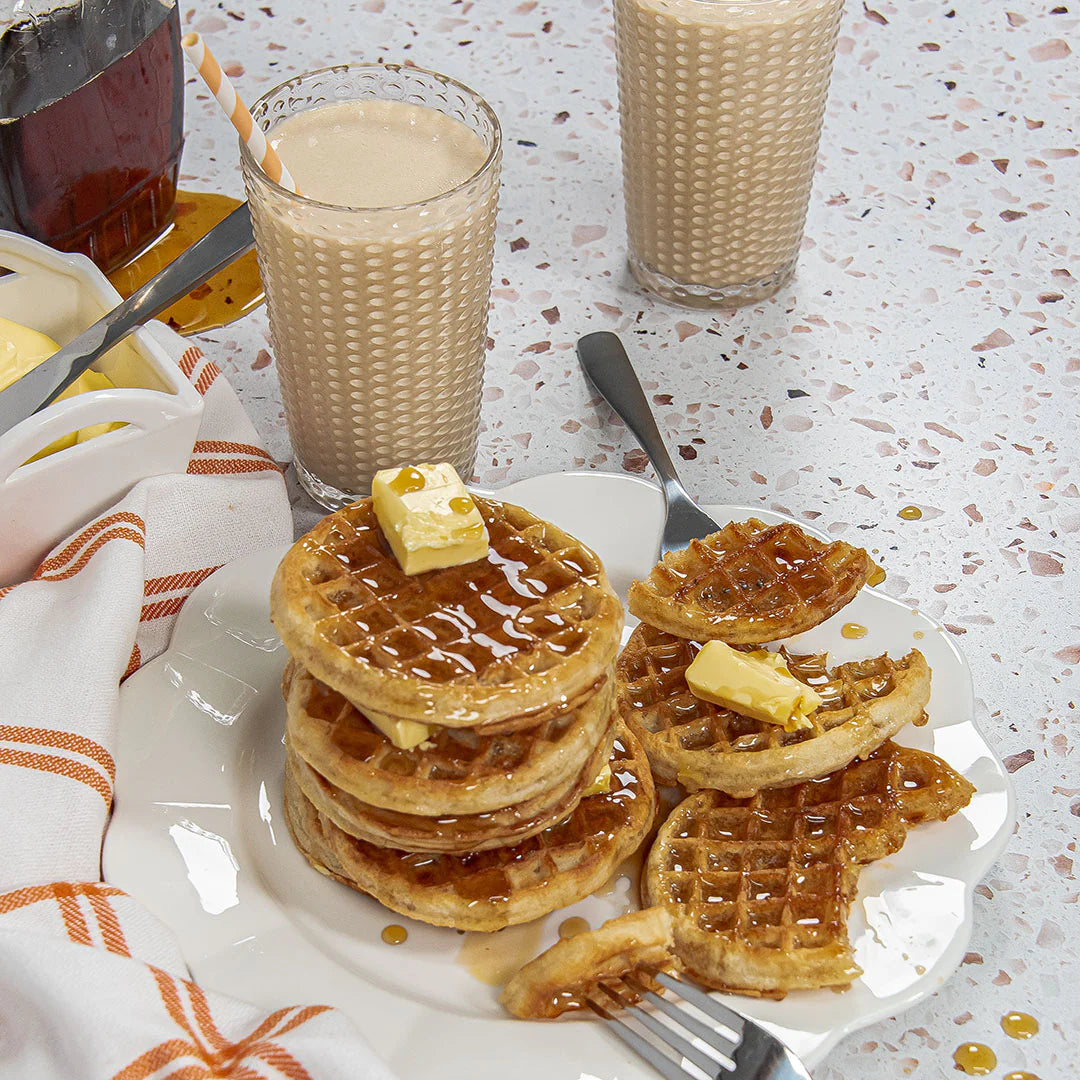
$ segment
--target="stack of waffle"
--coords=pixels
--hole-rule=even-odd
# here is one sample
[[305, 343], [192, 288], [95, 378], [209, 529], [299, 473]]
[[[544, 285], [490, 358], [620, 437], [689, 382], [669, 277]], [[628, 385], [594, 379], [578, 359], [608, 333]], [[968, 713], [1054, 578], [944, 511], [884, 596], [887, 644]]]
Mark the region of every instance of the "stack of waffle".
[[642, 741], [657, 779], [690, 792], [659, 829], [641, 879], [643, 909], [554, 947], [521, 970], [507, 986], [503, 1003], [523, 1017], [551, 1016], [598, 1001], [615, 1008], [637, 997], [655, 969], [681, 969], [709, 987], [750, 995], [783, 996], [788, 990], [846, 986], [860, 974], [847, 934], [847, 914], [856, 893], [860, 866], [900, 849], [910, 826], [947, 818], [968, 803], [975, 789], [936, 756], [889, 741], [904, 725], [924, 723], [931, 672], [918, 649], [895, 661], [887, 655], [830, 667], [826, 655], [801, 655], [779, 648], [791, 675], [814, 689], [822, 702], [797, 731], [743, 714], [692, 694], [685, 673], [706, 640], [720, 640], [734, 647], [758, 647], [810, 629], [841, 609], [863, 585], [873, 566], [865, 552], [842, 543], [821, 543], [792, 524], [769, 526], [753, 520], [734, 524], [666, 558], [630, 590], [630, 611], [641, 619], [617, 662], [620, 717]]
[[330, 516], [292, 547], [276, 572], [270, 614], [291, 656], [282, 684], [287, 705], [285, 801], [287, 818], [296, 844], [315, 868], [398, 912], [433, 924], [489, 931], [541, 916], [595, 891], [641, 842], [652, 823], [655, 795], [644, 751], [616, 715], [614, 666], [623, 614], [596, 555], [571, 536], [516, 506], [476, 499], [491, 541], [487, 557], [466, 564], [406, 577], [391, 552], [368, 498]]

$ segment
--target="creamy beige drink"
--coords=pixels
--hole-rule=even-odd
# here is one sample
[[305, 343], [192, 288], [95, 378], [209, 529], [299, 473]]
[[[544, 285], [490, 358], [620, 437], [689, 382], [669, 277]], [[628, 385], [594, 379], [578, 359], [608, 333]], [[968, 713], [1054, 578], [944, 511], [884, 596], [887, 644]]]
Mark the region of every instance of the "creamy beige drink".
[[615, 0], [615, 12], [626, 207], [631, 269], [640, 282], [668, 299], [697, 306], [721, 306], [744, 303], [770, 295], [792, 277], [802, 236], [843, 0]]
[[298, 475], [307, 491], [326, 506], [340, 506], [369, 491], [374, 472], [404, 461], [449, 461], [465, 478], [471, 474], [476, 448], [484, 361], [499, 171], [499, 125], [487, 105], [459, 84], [419, 69], [364, 66], [331, 69], [297, 79], [264, 97], [253, 111], [302, 191], [299, 197], [276, 186], [245, 156], [244, 171], [268, 302], [272, 340]]

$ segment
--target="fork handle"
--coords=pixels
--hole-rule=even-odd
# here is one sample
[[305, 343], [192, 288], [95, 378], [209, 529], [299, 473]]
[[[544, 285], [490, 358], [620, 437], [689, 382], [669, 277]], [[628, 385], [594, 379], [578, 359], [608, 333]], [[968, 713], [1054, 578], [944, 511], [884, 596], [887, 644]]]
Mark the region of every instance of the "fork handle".
[[682, 485], [658, 429], [653, 415], [621, 340], [613, 332], [595, 332], [579, 339], [577, 343], [578, 356], [589, 379], [614, 411], [624, 422], [644, 450], [666, 491], [673, 488], [683, 491]]

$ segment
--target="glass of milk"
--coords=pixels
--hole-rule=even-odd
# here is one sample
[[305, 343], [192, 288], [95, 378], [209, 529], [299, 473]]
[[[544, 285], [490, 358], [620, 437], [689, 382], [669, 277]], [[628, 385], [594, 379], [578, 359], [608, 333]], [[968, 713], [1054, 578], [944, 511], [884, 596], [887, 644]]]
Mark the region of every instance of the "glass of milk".
[[641, 284], [670, 301], [697, 307], [733, 306], [765, 298], [784, 286], [793, 276], [803, 231], [843, 0], [614, 0], [623, 159], [630, 270]]
[[368, 493], [375, 471], [403, 463], [449, 461], [465, 479], [472, 474], [477, 444], [501, 156], [501, 128], [491, 107], [470, 89], [445, 76], [417, 68], [388, 65], [342, 65], [295, 77], [263, 96], [251, 111], [296, 181], [300, 195], [271, 182], [241, 142], [242, 167], [268, 305], [271, 337], [298, 477], [309, 494], [325, 508], [338, 508]]

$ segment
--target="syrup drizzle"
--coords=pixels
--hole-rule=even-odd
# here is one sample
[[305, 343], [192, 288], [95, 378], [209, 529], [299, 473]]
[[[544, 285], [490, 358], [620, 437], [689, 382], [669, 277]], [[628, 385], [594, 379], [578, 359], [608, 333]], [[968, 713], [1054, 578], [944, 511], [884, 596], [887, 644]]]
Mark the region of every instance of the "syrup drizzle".
[[954, 1052], [953, 1059], [957, 1069], [968, 1075], [980, 1076], [987, 1075], [996, 1067], [997, 1061], [995, 1053], [989, 1047], [979, 1043], [970, 1042], [959, 1045]]
[[577, 916], [568, 918], [561, 923], [558, 929], [559, 937], [565, 940], [576, 936], [591, 929], [588, 921], [583, 918]]
[[426, 482], [422, 473], [412, 466], [401, 469], [393, 480], [388, 485], [396, 494], [403, 495], [422, 490], [425, 486]]
[[867, 635], [868, 629], [864, 625], [852, 622], [843, 624], [840, 635], [846, 639], [852, 640], [861, 639]]
[[1019, 1011], [1012, 1011], [1001, 1018], [1001, 1027], [1008, 1036], [1014, 1039], [1025, 1040], [1031, 1038], [1039, 1032], [1039, 1023], [1033, 1016]]
[[900, 509], [897, 516], [902, 519], [909, 521], [920, 520], [923, 516], [920, 508], [913, 505], [909, 505]]
[[398, 924], [389, 924], [381, 931], [381, 938], [386, 944], [394, 946], [403, 944], [408, 939], [408, 932], [404, 927]]

